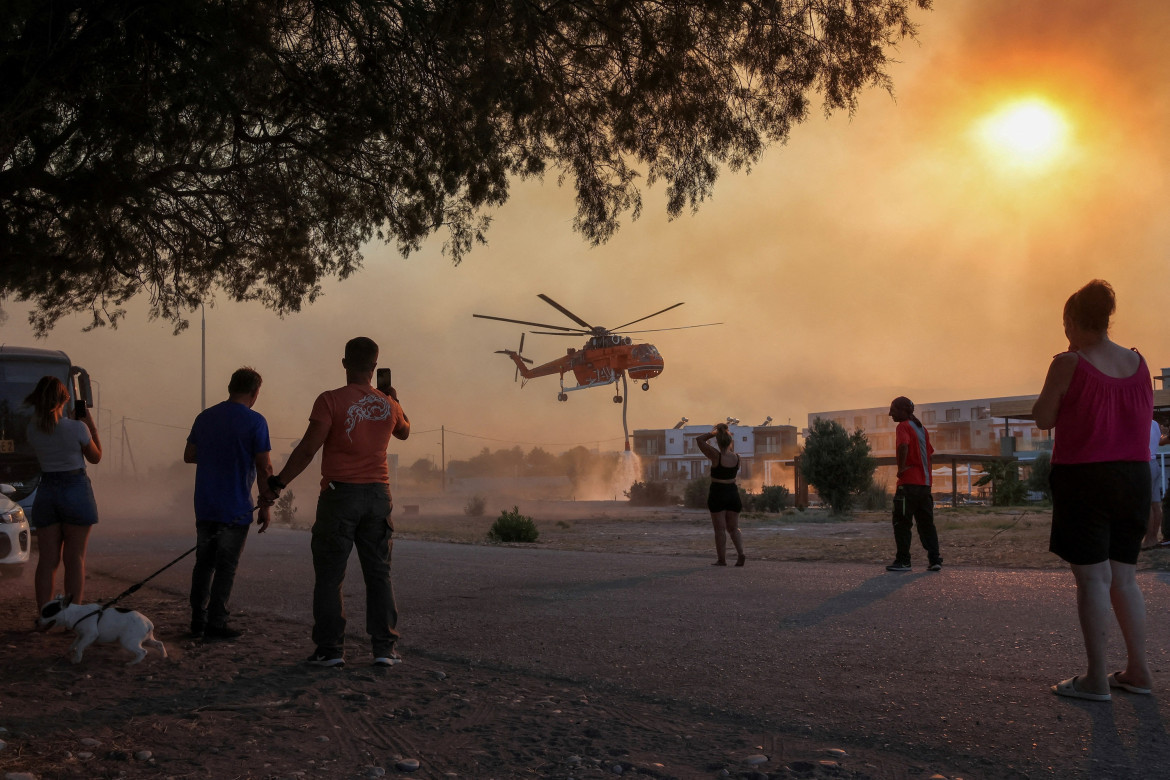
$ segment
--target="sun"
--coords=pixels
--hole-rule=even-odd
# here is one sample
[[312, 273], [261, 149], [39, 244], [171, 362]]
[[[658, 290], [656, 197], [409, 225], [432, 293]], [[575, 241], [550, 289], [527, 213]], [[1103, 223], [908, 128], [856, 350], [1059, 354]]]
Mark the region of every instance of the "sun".
[[1063, 112], [1041, 97], [1027, 97], [1007, 103], [988, 116], [979, 121], [976, 127], [976, 135], [980, 143], [994, 161], [1007, 168], [1037, 172], [1050, 168], [1068, 150], [1070, 126]]

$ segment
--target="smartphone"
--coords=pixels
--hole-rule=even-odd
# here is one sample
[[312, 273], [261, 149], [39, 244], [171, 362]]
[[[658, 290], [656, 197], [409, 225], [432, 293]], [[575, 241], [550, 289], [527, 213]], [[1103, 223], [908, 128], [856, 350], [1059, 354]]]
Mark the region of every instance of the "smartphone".
[[85, 399], [79, 399], [75, 401], [75, 419], [81, 420], [87, 416], [87, 409]]
[[377, 388], [384, 393], [388, 393], [392, 386], [391, 376], [391, 369], [387, 368], [379, 368], [377, 371]]

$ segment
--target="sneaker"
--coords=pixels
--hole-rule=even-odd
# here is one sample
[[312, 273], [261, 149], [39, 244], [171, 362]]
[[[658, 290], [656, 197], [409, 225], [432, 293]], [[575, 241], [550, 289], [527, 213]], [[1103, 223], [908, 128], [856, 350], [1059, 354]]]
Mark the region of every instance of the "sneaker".
[[309, 665], [321, 667], [340, 667], [345, 665], [345, 661], [341, 652], [337, 651], [324, 651], [318, 650], [306, 660]]
[[375, 657], [372, 663], [374, 666], [385, 667], [390, 667], [402, 663], [401, 657], [395, 651], [390, 651], [389, 653]]
[[928, 571], [935, 572], [941, 571], [942, 565], [942, 561], [937, 561], [930, 564], [927, 568]]
[[205, 639], [233, 640], [239, 638], [244, 632], [241, 630], [231, 628], [226, 625], [219, 626], [213, 625], [207, 625], [202, 632]]
[[911, 571], [911, 564], [896, 561], [886, 567], [886, 571], [897, 572]]

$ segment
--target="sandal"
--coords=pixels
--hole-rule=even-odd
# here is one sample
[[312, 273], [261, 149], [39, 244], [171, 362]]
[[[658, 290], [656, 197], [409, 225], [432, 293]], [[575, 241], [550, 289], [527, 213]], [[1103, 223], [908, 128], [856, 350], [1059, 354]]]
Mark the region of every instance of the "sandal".
[[1051, 687], [1051, 691], [1056, 695], [1061, 696], [1091, 701], [1097, 701], [1106, 702], [1111, 701], [1111, 695], [1107, 693], [1100, 694], [1084, 691], [1076, 687], [1076, 682], [1079, 678], [1077, 675]]
[[1150, 695], [1152, 692], [1152, 688], [1146, 687], [1141, 687], [1129, 684], [1121, 680], [1118, 675], [1123, 672], [1115, 672], [1108, 675], [1108, 680], [1110, 687], [1124, 690], [1130, 693], [1142, 695]]

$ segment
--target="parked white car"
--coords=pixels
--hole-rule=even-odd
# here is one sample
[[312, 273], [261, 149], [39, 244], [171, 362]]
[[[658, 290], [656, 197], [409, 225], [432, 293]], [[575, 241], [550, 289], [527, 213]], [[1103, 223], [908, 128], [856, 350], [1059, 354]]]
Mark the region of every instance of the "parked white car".
[[0, 576], [18, 576], [30, 557], [31, 542], [30, 527], [22, 507], [9, 497], [15, 491], [12, 485], [0, 484]]

